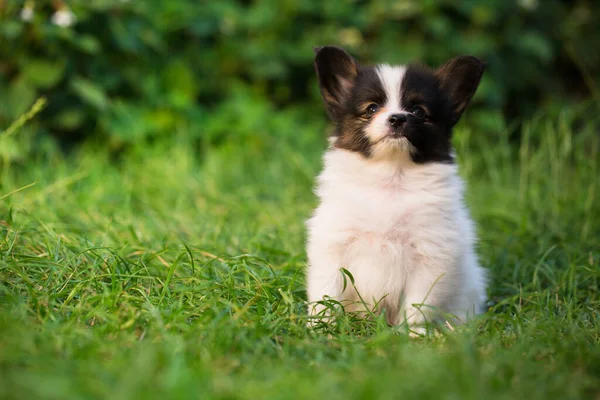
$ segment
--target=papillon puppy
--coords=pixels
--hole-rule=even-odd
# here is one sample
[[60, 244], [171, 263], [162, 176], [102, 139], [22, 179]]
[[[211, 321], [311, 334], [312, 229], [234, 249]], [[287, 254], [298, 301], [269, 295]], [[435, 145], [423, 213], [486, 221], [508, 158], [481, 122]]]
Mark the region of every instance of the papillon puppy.
[[[484, 63], [472, 56], [455, 57], [436, 69], [414, 64], [395, 66], [384, 64], [373, 66], [360, 65], [340, 47], [326, 46], [316, 49], [315, 67], [326, 110], [334, 125], [329, 148], [324, 155], [324, 168], [318, 178], [316, 190], [320, 203], [307, 223], [308, 229], [307, 253], [308, 257], [307, 286], [310, 314], [327, 314], [327, 308], [322, 300], [331, 299], [344, 306], [347, 311], [365, 311], [384, 312], [387, 322], [392, 325], [407, 324], [413, 332], [423, 333], [426, 323], [443, 321], [462, 322], [480, 311], [485, 300], [486, 274], [479, 265], [475, 251], [475, 234], [473, 224], [463, 201], [463, 183], [458, 174], [451, 144], [452, 130], [469, 104], [483, 75]], [[344, 269], [350, 273], [354, 282], [344, 276]]]

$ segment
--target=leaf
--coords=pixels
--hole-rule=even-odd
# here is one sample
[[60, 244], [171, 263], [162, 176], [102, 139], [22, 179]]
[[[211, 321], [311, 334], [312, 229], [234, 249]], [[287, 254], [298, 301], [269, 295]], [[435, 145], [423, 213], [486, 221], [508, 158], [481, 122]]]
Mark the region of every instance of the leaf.
[[12, 20], [8, 20], [4, 19], [0, 25], [0, 36], [8, 40], [14, 40], [18, 38], [22, 33], [24, 25], [22, 22]]
[[147, 110], [144, 114], [144, 118], [147, 122], [149, 127], [153, 132], [158, 133], [169, 133], [176, 129], [176, 124], [178, 119], [175, 113], [167, 109], [158, 109], [154, 110]]
[[73, 43], [81, 50], [87, 53], [91, 54], [95, 54], [99, 52], [102, 48], [101, 44], [97, 38], [91, 35], [81, 35], [74, 38]]
[[[17, 79], [12, 82], [7, 91], [0, 100], [0, 105], [2, 108], [0, 115], [4, 115], [10, 119], [16, 118], [28, 109], [36, 98], [36, 92], [32, 86], [23, 79]], [[5, 107], [1, 104], [6, 102]]]
[[76, 129], [81, 126], [84, 121], [86, 116], [84, 111], [79, 109], [66, 109], [58, 114], [54, 119], [55, 122], [60, 128], [68, 130], [72, 130]]
[[169, 103], [176, 107], [184, 108], [192, 104], [197, 93], [197, 84], [194, 76], [191, 70], [185, 62], [181, 61], [173, 61], [165, 69], [163, 73], [163, 82], [168, 91], [168, 97]]
[[144, 117], [144, 108], [136, 104], [127, 103], [121, 100], [116, 100], [112, 105], [108, 114], [101, 120], [107, 132], [109, 132], [114, 143], [120, 144], [125, 143], [134, 143], [147, 137], [151, 129], [148, 122]]
[[533, 55], [544, 63], [548, 63], [552, 58], [554, 56], [550, 41], [545, 37], [535, 32], [529, 32], [522, 33], [517, 44], [521, 49], [528, 53]]
[[74, 78], [70, 84], [71, 89], [85, 102], [99, 110], [106, 110], [109, 104], [109, 100], [103, 90], [92, 81], [82, 78]]
[[33, 86], [37, 88], [46, 89], [50, 88], [56, 85], [63, 76], [65, 68], [65, 64], [62, 62], [52, 62], [48, 60], [34, 60], [32, 61], [28, 61], [24, 66], [22, 70], [22, 74], [25, 80]]

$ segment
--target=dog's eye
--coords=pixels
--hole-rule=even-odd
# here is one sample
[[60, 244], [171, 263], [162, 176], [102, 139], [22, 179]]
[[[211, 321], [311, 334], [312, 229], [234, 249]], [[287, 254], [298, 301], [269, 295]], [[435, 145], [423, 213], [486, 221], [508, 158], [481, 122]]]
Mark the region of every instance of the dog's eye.
[[379, 107], [377, 104], [373, 103], [368, 106], [366, 110], [366, 115], [370, 117], [371, 116], [375, 114], [379, 109]]
[[423, 107], [419, 106], [416, 106], [411, 109], [411, 113], [418, 118], [424, 118], [425, 116], [425, 111]]

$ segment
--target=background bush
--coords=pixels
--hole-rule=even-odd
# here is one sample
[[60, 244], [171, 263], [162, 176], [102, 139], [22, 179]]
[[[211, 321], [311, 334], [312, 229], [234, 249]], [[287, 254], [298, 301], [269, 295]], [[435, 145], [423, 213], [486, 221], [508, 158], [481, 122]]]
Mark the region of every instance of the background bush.
[[[203, 142], [216, 142], [237, 135], [261, 135], [276, 109], [310, 118], [323, 118], [312, 66], [313, 46], [327, 44], [343, 45], [363, 62], [404, 62], [418, 60], [436, 65], [457, 54], [469, 52], [487, 61], [488, 71], [467, 119], [479, 129], [501, 131], [509, 123], [531, 116], [538, 108], [551, 109], [598, 94], [596, 84], [600, 71], [600, 10], [587, 1], [525, 0], [482, 0], [478, 1], [410, 0], [401, 1], [277, 0], [196, 2], [187, 0], [151, 1], [119, 0], [22, 1], [0, 0], [0, 126], [6, 126], [29, 107], [39, 95], [48, 97], [48, 105], [37, 123], [27, 128], [41, 135], [60, 137], [63, 143], [90, 137], [116, 149], [141, 140], [153, 140], [183, 129]], [[52, 23], [53, 13], [66, 7], [77, 17], [74, 24], [66, 28]], [[34, 10], [30, 21], [23, 19], [23, 8]]]

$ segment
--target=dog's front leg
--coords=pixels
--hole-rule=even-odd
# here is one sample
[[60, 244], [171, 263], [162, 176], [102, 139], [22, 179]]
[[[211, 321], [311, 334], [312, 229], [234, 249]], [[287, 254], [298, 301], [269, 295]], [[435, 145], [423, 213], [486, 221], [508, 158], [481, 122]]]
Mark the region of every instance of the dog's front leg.
[[309, 314], [312, 318], [308, 325], [314, 326], [319, 316], [331, 314], [326, 310], [327, 306], [322, 302], [330, 299], [338, 301], [342, 301], [343, 283], [343, 276], [340, 269], [342, 266], [341, 257], [329, 249], [312, 249], [309, 252], [309, 264], [307, 272], [307, 293], [309, 305]]

